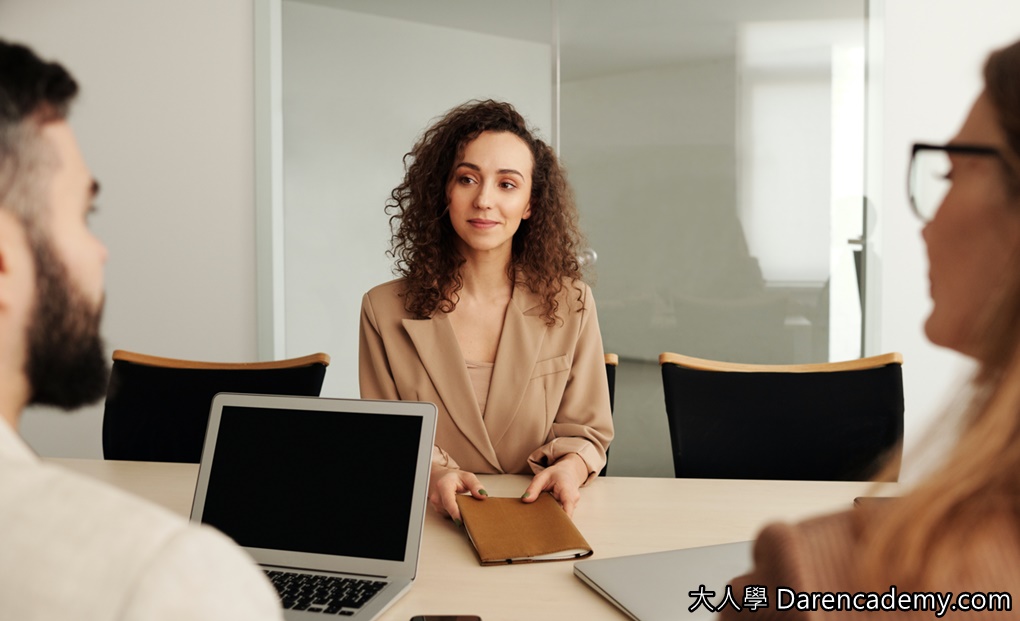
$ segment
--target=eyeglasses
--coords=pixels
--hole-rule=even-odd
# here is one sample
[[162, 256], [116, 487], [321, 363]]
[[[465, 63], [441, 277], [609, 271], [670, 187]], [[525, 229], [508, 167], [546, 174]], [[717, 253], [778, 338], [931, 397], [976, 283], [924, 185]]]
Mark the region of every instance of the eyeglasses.
[[916, 143], [912, 147], [912, 153], [908, 176], [908, 192], [912, 209], [917, 217], [925, 223], [930, 222], [941, 205], [952, 184], [949, 176], [952, 166], [949, 155], [970, 155], [1003, 157], [997, 148], [987, 146], [955, 144], [947, 145], [936, 145]]

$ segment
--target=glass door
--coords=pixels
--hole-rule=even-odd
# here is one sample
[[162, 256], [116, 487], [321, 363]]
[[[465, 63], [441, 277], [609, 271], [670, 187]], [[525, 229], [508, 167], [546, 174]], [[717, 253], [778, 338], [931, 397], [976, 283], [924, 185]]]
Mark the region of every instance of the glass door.
[[861, 248], [864, 191], [865, 1], [765, 3], [754, 0], [684, 3], [559, 0], [557, 4], [559, 79], [559, 150], [576, 191], [583, 224], [597, 260], [595, 292], [605, 347], [621, 357], [617, 378], [617, 436], [609, 469], [610, 474], [671, 476], [672, 472], [657, 355], [666, 351], [719, 360], [753, 363], [804, 363], [853, 358], [861, 356]]

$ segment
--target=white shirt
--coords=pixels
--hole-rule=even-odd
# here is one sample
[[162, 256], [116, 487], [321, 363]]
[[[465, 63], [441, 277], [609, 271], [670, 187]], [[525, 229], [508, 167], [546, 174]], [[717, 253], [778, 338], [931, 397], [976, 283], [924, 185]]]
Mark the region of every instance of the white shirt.
[[102, 483], [41, 461], [5, 421], [0, 420], [0, 619], [23, 621], [46, 620], [105, 621], [282, 620], [278, 595], [248, 555], [225, 536], [210, 527], [191, 525], [181, 516]]

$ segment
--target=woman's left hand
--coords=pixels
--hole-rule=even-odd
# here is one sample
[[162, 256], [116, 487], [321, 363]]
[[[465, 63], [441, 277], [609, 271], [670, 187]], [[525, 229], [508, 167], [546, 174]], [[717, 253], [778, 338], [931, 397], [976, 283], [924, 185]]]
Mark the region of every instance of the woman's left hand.
[[579, 489], [587, 479], [589, 474], [586, 463], [575, 452], [562, 457], [552, 465], [535, 475], [531, 483], [521, 498], [526, 503], [534, 502], [543, 491], [549, 491], [560, 504], [568, 516], [572, 516], [574, 509], [579, 501], [580, 497]]

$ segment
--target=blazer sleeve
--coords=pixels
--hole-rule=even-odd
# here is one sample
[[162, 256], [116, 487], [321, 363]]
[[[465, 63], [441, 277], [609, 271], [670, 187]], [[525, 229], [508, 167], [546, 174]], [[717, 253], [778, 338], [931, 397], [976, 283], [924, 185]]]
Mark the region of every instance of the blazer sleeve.
[[[860, 533], [868, 521], [880, 519], [880, 512], [885, 508], [867, 509], [863, 507], [812, 518], [795, 524], [778, 523], [765, 526], [754, 544], [754, 568], [750, 573], [733, 579], [730, 584], [733, 598], [742, 607], [727, 606], [718, 611], [720, 620], [743, 618], [771, 620], [815, 621], [831, 617], [823, 610], [800, 610], [790, 605], [793, 592], [855, 592], [872, 590], [860, 581], [855, 560], [859, 557], [861, 546]], [[754, 611], [747, 605], [748, 587], [765, 593], [767, 601]], [[906, 620], [931, 619], [931, 611], [919, 616], [902, 612], [896, 616]], [[842, 612], [852, 618], [870, 618], [869, 613]], [[782, 602], [777, 601], [780, 588], [786, 589]], [[783, 609], [777, 609], [780, 602], [785, 604]]]
[[581, 457], [587, 466], [589, 474], [586, 483], [596, 476], [606, 462], [606, 451], [614, 435], [603, 346], [594, 300], [589, 288], [585, 285], [583, 305], [569, 376], [549, 436], [549, 441], [529, 455], [529, 464], [536, 474], [566, 455], [573, 453]]
[[[802, 576], [804, 569], [796, 527], [786, 524], [772, 524], [763, 529], [754, 545], [754, 569], [747, 574], [734, 578], [728, 586], [738, 606], [726, 605], [718, 611], [720, 621], [736, 619], [752, 618], [758, 621], [774, 619], [788, 619], [804, 621], [815, 618], [806, 611], [801, 611], [794, 608], [781, 611], [777, 610], [775, 599], [778, 585], [799, 590], [805, 585]], [[754, 593], [747, 589], [758, 589], [758, 594], [764, 588], [765, 600], [761, 605], [750, 606], [747, 598]], [[717, 606], [722, 596], [716, 598]]]
[[359, 345], [359, 384], [361, 399], [395, 400], [399, 399], [382, 336], [369, 294], [363, 296], [361, 315]]

